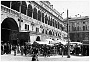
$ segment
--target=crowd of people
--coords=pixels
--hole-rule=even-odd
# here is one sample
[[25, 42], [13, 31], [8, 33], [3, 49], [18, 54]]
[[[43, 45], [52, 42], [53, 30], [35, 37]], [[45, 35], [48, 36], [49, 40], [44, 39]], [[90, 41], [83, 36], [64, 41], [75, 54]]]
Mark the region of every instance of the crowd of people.
[[[14, 51], [14, 56], [15, 56], [19, 53], [21, 53], [22, 57], [23, 55], [27, 56], [28, 54], [32, 56], [32, 60], [35, 60], [36, 57], [38, 61], [38, 56], [51, 57], [49, 56], [56, 55], [62, 55], [63, 58], [63, 55], [67, 55], [68, 49], [69, 48], [65, 45], [60, 44], [52, 46], [44, 44], [39, 44], [35, 43], [34, 45], [34, 43], [30, 45], [25, 44], [23, 45], [11, 45], [8, 43], [3, 43], [5, 44], [1, 44], [1, 55], [6, 54], [11, 54], [11, 51]], [[78, 52], [75, 54], [79, 54], [79, 52]], [[77, 51], [77, 47], [75, 50]], [[74, 49], [73, 51], [75, 52]], [[79, 51], [79, 47], [78, 50]]]

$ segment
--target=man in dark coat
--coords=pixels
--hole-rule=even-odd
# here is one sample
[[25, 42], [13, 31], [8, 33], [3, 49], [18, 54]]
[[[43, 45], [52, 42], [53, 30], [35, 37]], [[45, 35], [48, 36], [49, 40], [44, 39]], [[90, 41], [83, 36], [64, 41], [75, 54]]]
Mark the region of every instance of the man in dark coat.
[[38, 48], [34, 47], [33, 48], [33, 54], [32, 61], [36, 60], [37, 62], [38, 60]]

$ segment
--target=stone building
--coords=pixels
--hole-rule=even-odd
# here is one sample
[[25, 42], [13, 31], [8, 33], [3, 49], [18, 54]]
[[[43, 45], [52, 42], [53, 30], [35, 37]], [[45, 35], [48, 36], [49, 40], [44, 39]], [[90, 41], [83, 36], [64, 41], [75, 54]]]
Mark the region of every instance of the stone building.
[[[87, 52], [88, 51], [87, 53], [89, 54], [89, 17], [87, 16], [82, 16], [84, 17], [79, 17], [71, 18], [67, 19], [69, 20], [69, 32], [70, 40], [73, 42], [79, 42], [83, 43], [83, 48], [85, 52], [85, 48]], [[67, 20], [65, 18], [64, 21], [62, 22], [64, 22], [66, 26], [65, 31], [67, 31]]]
[[[43, 41], [44, 40], [49, 38], [54, 39], [58, 39], [56, 38], [64, 40], [64, 36], [67, 36], [67, 34], [64, 30], [63, 32], [64, 26], [64, 25], [62, 21], [63, 19], [58, 11], [55, 10], [49, 1], [1, 1], [1, 39], [3, 42], [12, 41], [12, 43], [16, 43], [17, 45], [17, 42], [23, 39], [23, 41], [29, 41], [33, 43], [35, 41], [37, 40], [35, 39]], [[23, 43], [22, 41], [21, 43]]]

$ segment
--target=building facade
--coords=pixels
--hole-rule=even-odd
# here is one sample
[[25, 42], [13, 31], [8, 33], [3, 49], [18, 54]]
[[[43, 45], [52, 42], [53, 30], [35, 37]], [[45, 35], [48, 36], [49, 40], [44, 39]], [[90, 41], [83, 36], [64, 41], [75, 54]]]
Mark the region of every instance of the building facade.
[[[70, 40], [73, 42], [79, 42], [83, 43], [83, 49], [84, 49], [88, 50], [88, 54], [89, 54], [89, 17], [87, 16], [83, 16], [85, 17], [79, 17], [71, 18], [67, 19], [69, 20], [69, 32]], [[65, 18], [64, 22], [66, 26], [65, 32], [66, 30], [67, 32], [67, 20]]]
[[[63, 19], [58, 11], [57, 11], [53, 8], [53, 4], [52, 6], [49, 1], [1, 1], [1, 38], [2, 36], [1, 40], [5, 42], [10, 41], [14, 41], [14, 42], [18, 40], [20, 38], [24, 39], [24, 41], [28, 41], [28, 40], [33, 43], [34, 41], [39, 40], [43, 41], [44, 40], [49, 38], [54, 39], [60, 39], [64, 40], [64, 36], [67, 36], [67, 34], [64, 30], [63, 32], [64, 26], [64, 25], [62, 21]], [[26, 35], [19, 35], [18, 37], [18, 33], [23, 34], [23, 33]], [[25, 34], [26, 33], [28, 34]], [[4, 35], [5, 34], [7, 35]], [[5, 39], [7, 40], [4, 40]]]

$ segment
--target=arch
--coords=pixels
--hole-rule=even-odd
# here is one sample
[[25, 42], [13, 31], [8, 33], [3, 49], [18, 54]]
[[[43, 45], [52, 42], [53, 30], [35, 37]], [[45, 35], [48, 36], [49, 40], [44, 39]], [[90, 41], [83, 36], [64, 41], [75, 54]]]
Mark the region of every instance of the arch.
[[33, 10], [33, 18], [36, 19], [37, 19], [37, 9], [35, 7]]
[[42, 33], [44, 33], [44, 29], [43, 28]]
[[47, 30], [45, 30], [46, 32], [44, 33], [48, 34]]
[[[6, 18], [6, 20], [5, 18], [1, 24], [1, 27], [5, 28], [9, 27], [7, 25], [8, 23], [10, 29], [13, 30], [18, 30], [18, 25], [16, 21], [12, 18]], [[13, 27], [14, 27], [14, 28], [13, 29]], [[6, 24], [6, 25], [5, 25], [5, 24]]]
[[56, 35], [57, 37], [57, 33], [56, 31]]
[[56, 21], [55, 19], [54, 27], [56, 27]]
[[53, 31], [53, 35], [54, 37], [54, 33]]
[[50, 25], [50, 17], [49, 15], [48, 21], [48, 25]]
[[31, 17], [32, 17], [32, 5], [29, 4], [28, 6], [28, 10], [27, 13], [28, 11], [27, 15]]
[[58, 30], [59, 28], [60, 23], [58, 21]]
[[47, 15], [45, 15], [45, 22], [47, 25], [47, 19], [48, 21]]
[[42, 21], [44, 24], [44, 13], [42, 13]]
[[55, 24], [54, 19], [53, 18], [53, 28]]
[[52, 17], [51, 19], [51, 23], [50, 23], [52, 27]]
[[21, 9], [21, 13], [25, 14], [26, 16], [27, 5], [25, 1], [22, 1]]
[[[4, 20], [1, 24], [1, 40], [4, 42], [10, 41], [11, 39], [10, 35], [12, 34], [10, 33], [16, 33], [14, 35], [19, 32], [18, 26], [16, 21], [12, 18], [8, 18], [4, 19]], [[15, 39], [17, 39], [17, 36], [14, 36], [16, 37], [12, 37]], [[15, 42], [15, 44], [16, 44], [16, 43]]]
[[60, 36], [58, 32], [58, 38]]
[[57, 27], [57, 21], [55, 21], [56, 27], [57, 29], [58, 25]]
[[19, 12], [20, 10], [19, 9], [20, 5], [20, 1], [12, 1], [12, 2], [11, 6], [12, 4], [11, 8]]
[[40, 41], [40, 36], [37, 36], [36, 41]]
[[21, 1], [12, 1], [11, 8], [19, 12], [20, 12], [20, 3], [21, 5], [21, 13], [25, 14], [26, 16], [27, 5], [25, 1], [19, 2]]
[[1, 1], [1, 4], [6, 6], [10, 8], [10, 1]]
[[51, 29], [49, 32], [49, 35], [52, 35]]
[[38, 20], [41, 21], [41, 13], [39, 9], [38, 14]]

